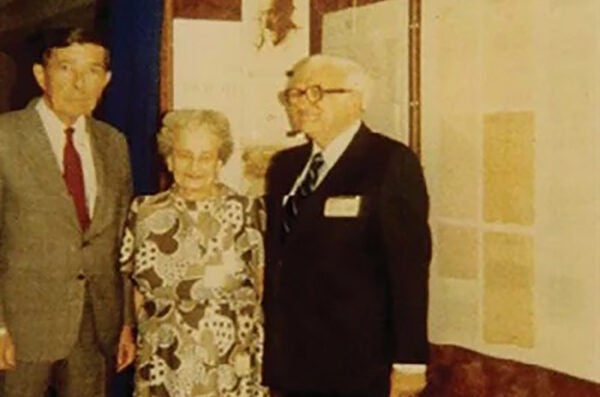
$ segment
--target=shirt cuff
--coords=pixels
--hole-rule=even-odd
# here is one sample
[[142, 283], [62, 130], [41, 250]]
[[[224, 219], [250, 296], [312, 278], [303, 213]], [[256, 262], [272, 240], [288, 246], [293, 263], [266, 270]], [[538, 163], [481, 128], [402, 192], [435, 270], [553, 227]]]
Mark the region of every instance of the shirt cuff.
[[392, 367], [395, 372], [397, 372], [407, 374], [420, 374], [425, 373], [427, 369], [427, 365], [425, 364], [412, 364], [394, 363]]

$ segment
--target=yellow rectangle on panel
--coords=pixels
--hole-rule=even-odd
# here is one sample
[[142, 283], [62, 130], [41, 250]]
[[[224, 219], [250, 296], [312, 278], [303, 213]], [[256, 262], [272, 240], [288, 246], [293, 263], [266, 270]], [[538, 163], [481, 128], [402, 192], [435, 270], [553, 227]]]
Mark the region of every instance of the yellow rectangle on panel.
[[484, 115], [484, 218], [485, 222], [504, 223], [510, 223], [522, 225], [532, 225], [534, 221], [534, 167], [535, 125], [533, 112], [501, 112]]
[[440, 224], [436, 229], [436, 261], [438, 273], [441, 277], [464, 279], [476, 279], [478, 275], [479, 262], [478, 257], [478, 232], [476, 229], [462, 226], [446, 225]]
[[434, 343], [444, 344], [448, 343], [466, 346], [473, 346], [478, 339], [481, 312], [480, 307], [481, 302], [480, 285], [475, 281], [468, 281], [452, 279], [445, 279], [433, 277], [430, 284], [430, 299], [428, 321], [429, 338]]
[[534, 326], [533, 295], [534, 273], [534, 251], [533, 238], [527, 235], [489, 232], [484, 234], [484, 288], [483, 311], [483, 335], [485, 343], [498, 344], [506, 344], [524, 347], [532, 347], [534, 343]]
[[486, 289], [489, 287], [530, 289], [533, 285], [534, 269], [533, 251], [534, 253], [533, 236], [514, 233], [485, 232], [484, 237], [484, 280]]
[[533, 321], [531, 291], [508, 289], [492, 288], [486, 291], [484, 299], [484, 324], [483, 329], [484, 333], [483, 337], [485, 343], [492, 344], [496, 344], [511, 345], [526, 348], [530, 348], [534, 346], [534, 325]]

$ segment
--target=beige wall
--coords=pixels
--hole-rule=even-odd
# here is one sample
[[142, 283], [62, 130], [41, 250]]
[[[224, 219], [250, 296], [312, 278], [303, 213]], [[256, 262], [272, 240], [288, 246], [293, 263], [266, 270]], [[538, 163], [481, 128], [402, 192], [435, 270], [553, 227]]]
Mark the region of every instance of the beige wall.
[[456, 344], [488, 354], [540, 365], [600, 382], [600, 34], [600, 2], [596, 0], [437, 0], [423, 2], [423, 158], [432, 198], [432, 221], [436, 246], [431, 279], [430, 336], [433, 342]]

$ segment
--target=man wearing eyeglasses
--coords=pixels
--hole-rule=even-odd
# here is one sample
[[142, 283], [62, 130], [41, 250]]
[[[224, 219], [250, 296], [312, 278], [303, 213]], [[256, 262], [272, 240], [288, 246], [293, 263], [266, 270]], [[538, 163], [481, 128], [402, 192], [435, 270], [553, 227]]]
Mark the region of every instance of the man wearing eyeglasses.
[[298, 62], [289, 73], [287, 88], [280, 95], [293, 129], [306, 135], [308, 143], [282, 151], [274, 156], [267, 174], [267, 260], [264, 297], [265, 323], [264, 382], [275, 392], [285, 396], [359, 396], [416, 395], [425, 386], [424, 371], [428, 356], [426, 325], [428, 293], [428, 269], [431, 253], [430, 233], [427, 221], [428, 197], [419, 160], [405, 145], [371, 131], [361, 120], [365, 100], [367, 79], [361, 67], [352, 61], [325, 55], [314, 55]]

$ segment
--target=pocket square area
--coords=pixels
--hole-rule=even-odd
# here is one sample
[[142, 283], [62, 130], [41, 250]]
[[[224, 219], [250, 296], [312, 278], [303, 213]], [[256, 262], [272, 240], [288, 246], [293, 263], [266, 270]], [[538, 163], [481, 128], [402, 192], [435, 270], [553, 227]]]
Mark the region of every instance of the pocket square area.
[[360, 211], [361, 201], [361, 196], [339, 196], [335, 197], [331, 197], [326, 200], [324, 208], [324, 217], [358, 217]]

